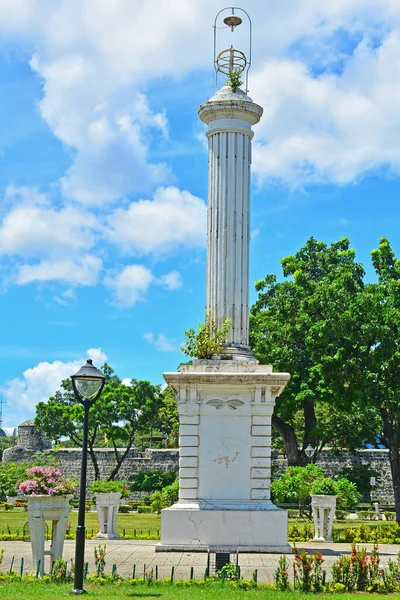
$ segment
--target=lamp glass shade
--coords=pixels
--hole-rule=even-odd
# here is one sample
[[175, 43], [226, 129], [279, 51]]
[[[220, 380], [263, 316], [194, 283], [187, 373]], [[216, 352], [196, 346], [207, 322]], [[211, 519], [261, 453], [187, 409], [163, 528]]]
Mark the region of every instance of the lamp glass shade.
[[97, 394], [100, 393], [106, 378], [103, 373], [94, 366], [91, 359], [87, 359], [86, 363], [75, 375], [71, 376], [74, 388], [81, 398], [88, 400], [96, 397]]
[[315, 450], [310, 444], [309, 444], [305, 450], [305, 452], [306, 456], [310, 458], [313, 454]]
[[83, 379], [75, 378], [75, 384], [78, 391], [81, 396], [86, 399], [90, 399], [96, 395], [100, 389], [102, 385], [102, 380], [97, 378], [90, 379], [88, 378], [81, 378]]

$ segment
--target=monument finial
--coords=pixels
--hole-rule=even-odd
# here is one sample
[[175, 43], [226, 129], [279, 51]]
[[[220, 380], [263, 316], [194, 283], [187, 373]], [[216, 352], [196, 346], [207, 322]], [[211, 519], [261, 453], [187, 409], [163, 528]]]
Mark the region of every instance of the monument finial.
[[[248, 74], [251, 64], [252, 28], [251, 20], [247, 12], [238, 7], [227, 7], [218, 12], [214, 21], [214, 64], [216, 89], [218, 89], [218, 72], [230, 77], [234, 75], [238, 76], [245, 71], [245, 92], [248, 93]], [[247, 58], [245, 53], [235, 48], [231, 44], [230, 48], [219, 50], [220, 44], [220, 36], [217, 32], [229, 28], [233, 34], [236, 28], [243, 23], [243, 19], [236, 15], [234, 11], [239, 11], [245, 15], [248, 26], [248, 47]], [[227, 16], [223, 16], [227, 11], [231, 13]]]

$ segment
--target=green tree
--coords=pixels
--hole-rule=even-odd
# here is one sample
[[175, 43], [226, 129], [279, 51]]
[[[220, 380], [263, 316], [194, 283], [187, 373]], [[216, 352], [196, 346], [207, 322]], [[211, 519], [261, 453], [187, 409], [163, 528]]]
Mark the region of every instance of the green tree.
[[327, 352], [323, 355], [324, 371], [332, 386], [336, 391], [346, 382], [346, 392], [352, 399], [357, 398], [364, 409], [374, 408], [379, 415], [382, 425], [375, 437], [389, 450], [389, 454], [396, 509], [396, 519], [400, 524], [400, 338], [400, 260], [396, 258], [387, 238], [382, 237], [378, 248], [371, 252], [372, 262], [378, 279], [376, 283], [366, 284], [352, 304], [347, 307], [338, 326], [338, 334], [352, 341], [335, 354]]
[[341, 386], [332, 386], [331, 380], [327, 380], [323, 357], [337, 355], [339, 362], [344, 359], [344, 353], [352, 343], [349, 337], [344, 336], [337, 325], [349, 306], [353, 306], [363, 287], [364, 270], [361, 264], [356, 262], [354, 250], [349, 247], [349, 240], [344, 238], [328, 246], [311, 237], [295, 256], [288, 256], [281, 261], [285, 280], [279, 283], [275, 275], [270, 275], [255, 284], [260, 296], [252, 308], [250, 318], [250, 341], [253, 352], [261, 363], [271, 363], [276, 371], [288, 371], [291, 375], [291, 380], [282, 394], [277, 400], [271, 423], [282, 437], [289, 465], [304, 465], [310, 461], [304, 450], [309, 444], [316, 449], [311, 460], [315, 461], [321, 451], [327, 444], [334, 448], [356, 448], [366, 441], [374, 440], [379, 426], [376, 408], [372, 405], [360, 406], [359, 397], [346, 393], [346, 382], [340, 377]]
[[159, 431], [163, 434], [166, 443], [168, 447], [177, 447], [179, 434], [179, 415], [175, 396], [171, 387], [167, 386], [161, 393], [161, 407], [158, 414], [158, 420], [156, 426]]
[[6, 496], [16, 496], [19, 483], [20, 483], [26, 479], [26, 469], [30, 466], [26, 463], [15, 463], [11, 462], [0, 465], [0, 502], [6, 501]]
[[[102, 369], [107, 378], [102, 394], [90, 411], [89, 418], [88, 450], [93, 464], [96, 480], [101, 477], [95, 450], [97, 440], [101, 436], [114, 451], [115, 465], [108, 477], [111, 480], [115, 478], [130, 450], [138, 433], [147, 431], [149, 421], [155, 420], [161, 405], [160, 388], [147, 381], [131, 380], [131, 385], [124, 385], [109, 365], [105, 364]], [[42, 402], [37, 405], [35, 423], [45, 434], [48, 438], [59, 442], [63, 436], [71, 439], [78, 446], [82, 446], [83, 420], [84, 411], [81, 404], [77, 402], [73, 393], [70, 378], [62, 381], [60, 390], [46, 402]]]

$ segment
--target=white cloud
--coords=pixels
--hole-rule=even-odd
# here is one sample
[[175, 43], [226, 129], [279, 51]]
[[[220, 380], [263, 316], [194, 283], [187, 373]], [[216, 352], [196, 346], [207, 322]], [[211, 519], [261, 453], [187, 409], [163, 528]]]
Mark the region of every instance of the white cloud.
[[157, 188], [152, 200], [141, 200], [137, 202], [132, 202], [127, 209], [115, 209], [108, 218], [108, 236], [111, 241], [126, 251], [151, 252], [159, 252], [168, 250], [183, 244], [189, 246], [204, 246], [206, 237], [206, 205], [202, 200], [186, 191], [182, 191], [175, 187]]
[[95, 241], [95, 231], [98, 227], [97, 219], [94, 215], [82, 210], [69, 206], [58, 208], [51, 206], [49, 199], [35, 190], [27, 188], [15, 188], [11, 186], [5, 191], [4, 204], [11, 207], [5, 214], [0, 224], [0, 254], [15, 255], [26, 257], [41, 257], [50, 253], [54, 255], [86, 250], [92, 247]]
[[91, 348], [87, 350], [87, 354], [88, 358], [90, 358], [98, 368], [104, 364], [108, 359], [108, 357], [106, 353], [100, 348]]
[[143, 338], [149, 342], [150, 344], [155, 346], [159, 351], [164, 352], [168, 352], [177, 351], [178, 347], [174, 339], [167, 338], [163, 333], [159, 333], [156, 337], [152, 332], [148, 332], [143, 335]]
[[173, 290], [178, 289], [183, 286], [183, 281], [181, 275], [178, 271], [174, 270], [167, 274], [160, 277], [159, 282], [169, 290]]
[[143, 300], [154, 278], [152, 271], [141, 265], [129, 265], [113, 276], [106, 276], [103, 283], [112, 290], [114, 304], [120, 308], [128, 308], [133, 306], [138, 301]]
[[81, 257], [74, 260], [69, 258], [63, 259], [44, 259], [38, 263], [21, 265], [18, 269], [15, 281], [16, 284], [21, 285], [37, 282], [55, 281], [70, 285], [77, 285], [92, 286], [97, 283], [102, 267], [102, 262], [100, 258], [90, 254], [86, 254]]
[[254, 152], [254, 168], [260, 182], [281, 180], [295, 186], [317, 183], [329, 183], [340, 184], [354, 182], [367, 173], [381, 169], [389, 169], [398, 173], [400, 169], [400, 148], [398, 142], [400, 134], [400, 30], [387, 37], [378, 49], [366, 43], [361, 43], [354, 54], [347, 62], [341, 75], [325, 73], [315, 77], [303, 63], [287, 60], [268, 61], [255, 75], [252, 88], [253, 95], [266, 111], [256, 134]]
[[[39, 106], [42, 116], [53, 132], [71, 151], [71, 164], [60, 183], [65, 196], [87, 204], [103, 204], [168, 181], [169, 171], [152, 153], [152, 143], [168, 136], [168, 119], [163, 108], [154, 109], [144, 93], [150, 83], [163, 77], [176, 80], [176, 102], [183, 102], [178, 79], [189, 72], [198, 76], [201, 69], [210, 68], [211, 26], [216, 9], [214, 0], [154, 0], [150, 3], [125, 0], [3, 0], [0, 32], [6, 44], [14, 44], [31, 55], [31, 66], [43, 81], [43, 96]], [[260, 183], [282, 181], [292, 186], [316, 183], [344, 183], [356, 180], [368, 172], [383, 168], [398, 170], [399, 89], [399, 60], [400, 5], [398, 0], [340, 0], [333, 2], [287, 0], [279, 3], [274, 0], [243, 0], [243, 8], [250, 12], [254, 25], [253, 67], [250, 80], [251, 95], [266, 108], [266, 113], [256, 135], [254, 164]], [[128, 247], [132, 238], [137, 251], [158, 251], [157, 243], [149, 243], [137, 232], [130, 237], [125, 231], [123, 243]], [[246, 49], [239, 28], [239, 46]], [[230, 32], [219, 31], [230, 39]], [[134, 221], [140, 217], [133, 211]], [[170, 243], [168, 237], [160, 245]]]
[[[12, 416], [7, 416], [8, 411], [4, 413], [5, 426], [15, 426], [29, 418], [33, 418], [35, 414], [35, 408], [38, 402], [44, 402], [59, 389], [60, 384], [62, 380], [68, 378], [77, 371], [84, 363], [86, 359], [82, 359], [74, 361], [64, 362], [57, 360], [51, 363], [47, 362], [41, 362], [34, 366], [24, 371], [21, 377], [15, 378], [8, 381], [0, 388], [1, 393], [7, 403], [6, 406], [13, 406]], [[106, 354], [99, 348], [95, 349], [93, 348], [87, 351], [88, 357], [93, 359], [99, 367], [107, 358]]]

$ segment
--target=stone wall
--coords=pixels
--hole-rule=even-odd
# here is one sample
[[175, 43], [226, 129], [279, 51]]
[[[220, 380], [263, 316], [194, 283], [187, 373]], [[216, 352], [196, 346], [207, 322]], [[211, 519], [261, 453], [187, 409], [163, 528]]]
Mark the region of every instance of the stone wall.
[[[369, 450], [359, 450], [354, 453], [344, 452], [337, 456], [326, 450], [322, 451], [316, 463], [324, 469], [327, 476], [336, 477], [344, 467], [366, 466], [378, 472], [379, 476], [374, 495], [374, 499], [383, 503], [393, 503], [394, 501], [388, 450]], [[178, 473], [179, 465], [179, 449], [148, 449], [143, 454], [132, 448], [124, 462], [118, 475], [118, 479], [125, 479], [135, 473], [152, 470], [174, 471]], [[29, 462], [35, 452], [48, 449], [52, 445], [37, 430], [32, 419], [21, 424], [18, 429], [18, 438], [17, 445], [4, 451], [3, 462]], [[76, 448], [66, 448], [58, 451], [56, 455], [63, 473], [79, 480], [81, 463], [81, 450]], [[115, 465], [113, 449], [101, 448], [96, 451], [100, 471], [102, 479], [106, 479]], [[272, 480], [276, 479], [283, 472], [287, 469], [287, 460], [276, 453], [272, 455]], [[88, 487], [94, 479], [94, 472], [90, 456], [88, 456]]]
[[[343, 452], [336, 456], [331, 453], [327, 450], [322, 451], [316, 463], [324, 469], [326, 476], [334, 477], [339, 474], [342, 469], [349, 467], [362, 466], [366, 466], [377, 471], [379, 475], [374, 493], [374, 500], [384, 503], [394, 503], [394, 498], [392, 482], [389, 459], [389, 451], [384, 449], [363, 449], [355, 452], [356, 453]], [[283, 472], [287, 470], [287, 459], [276, 456], [272, 459], [273, 477], [274, 480]], [[367, 502], [370, 498], [364, 498]]]
[[[117, 479], [125, 479], [135, 473], [152, 470], [173, 471], [178, 472], [179, 462], [179, 449], [168, 450], [160, 449], [149, 449], [145, 452], [140, 454], [135, 450], [131, 450], [120, 469]], [[63, 473], [79, 480], [81, 464], [81, 450], [73, 448], [57, 450], [56, 457], [58, 462]], [[112, 449], [103, 448], [96, 450], [96, 454], [101, 475], [101, 479], [107, 479], [110, 472], [115, 466], [114, 453]], [[94, 480], [94, 469], [89, 455], [88, 458], [88, 470], [87, 475], [88, 487]]]

